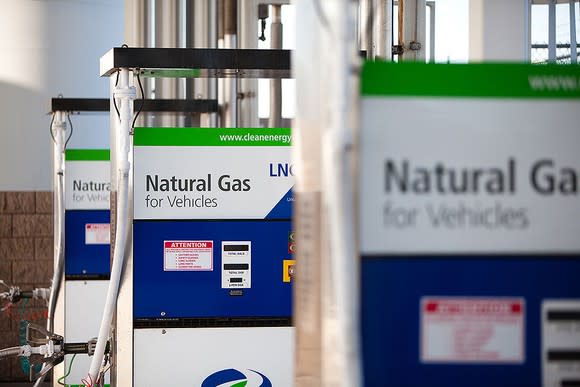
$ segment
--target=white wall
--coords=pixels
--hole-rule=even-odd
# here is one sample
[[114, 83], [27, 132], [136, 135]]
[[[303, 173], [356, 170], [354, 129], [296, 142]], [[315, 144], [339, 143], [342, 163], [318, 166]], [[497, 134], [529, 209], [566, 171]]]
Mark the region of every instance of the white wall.
[[[50, 116], [46, 114], [50, 109], [50, 99], [60, 94], [66, 97], [108, 98], [109, 79], [99, 77], [99, 58], [112, 47], [121, 45], [123, 41], [124, 2], [119, 0], [0, 0], [0, 127], [0, 191], [51, 190], [51, 142], [49, 132]], [[68, 147], [108, 148], [108, 115], [94, 114], [89, 116], [71, 116], [75, 132]]]
[[470, 62], [491, 61], [525, 61], [527, 57], [528, 44], [527, 19], [528, 0], [470, 0], [470, 35], [469, 40], [470, 44], [469, 57]]

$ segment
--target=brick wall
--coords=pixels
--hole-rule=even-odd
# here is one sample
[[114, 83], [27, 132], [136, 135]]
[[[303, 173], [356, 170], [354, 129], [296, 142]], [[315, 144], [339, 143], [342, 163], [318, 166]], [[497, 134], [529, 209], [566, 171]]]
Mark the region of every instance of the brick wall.
[[[53, 273], [53, 228], [52, 205], [52, 192], [0, 192], [0, 279], [11, 285], [19, 286], [23, 290], [30, 290], [37, 287], [48, 287]], [[5, 311], [0, 311], [0, 348], [19, 345], [18, 334], [20, 316], [45, 326], [46, 305], [44, 302], [31, 300], [26, 304], [22, 301]], [[18, 360], [14, 359], [9, 361], [0, 359], [0, 382], [28, 380], [26, 375], [22, 371]], [[5, 305], [1, 304], [0, 309]]]

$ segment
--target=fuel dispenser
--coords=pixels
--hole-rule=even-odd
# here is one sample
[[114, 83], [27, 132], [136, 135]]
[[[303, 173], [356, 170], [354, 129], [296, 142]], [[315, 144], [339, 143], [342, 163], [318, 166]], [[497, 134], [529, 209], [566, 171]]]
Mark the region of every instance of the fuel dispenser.
[[578, 178], [580, 163], [577, 147], [580, 142], [580, 95], [578, 67], [513, 64], [432, 65], [415, 63], [366, 63], [362, 77], [360, 200], [360, 244], [362, 259], [362, 337], [365, 386], [570, 386], [580, 384], [580, 266]]
[[[293, 377], [293, 329], [291, 325], [291, 281], [293, 241], [291, 213], [293, 177], [290, 161], [290, 129], [156, 128], [135, 128], [133, 143], [134, 218], [133, 223], [133, 289], [134, 385], [162, 385], [168, 380], [175, 384], [213, 386], [229, 381], [259, 381], [258, 385], [291, 385]], [[171, 352], [171, 357], [157, 355]]]
[[[86, 342], [96, 337], [101, 311], [105, 303], [110, 270], [110, 217], [109, 202], [110, 180], [109, 149], [67, 149], [65, 156], [65, 306], [65, 330], [67, 342]], [[65, 355], [65, 367], [71, 371], [65, 379], [66, 384], [77, 384], [85, 377], [85, 373], [90, 363], [90, 358], [85, 354], [77, 354], [71, 367], [72, 355]]]

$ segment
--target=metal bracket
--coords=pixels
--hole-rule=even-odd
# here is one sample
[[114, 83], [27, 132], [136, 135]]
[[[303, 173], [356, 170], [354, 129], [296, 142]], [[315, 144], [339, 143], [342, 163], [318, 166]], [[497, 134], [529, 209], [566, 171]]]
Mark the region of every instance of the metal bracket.
[[422, 46], [420, 42], [413, 41], [409, 43], [409, 49], [414, 51], [418, 51], [421, 50]]
[[[33, 381], [44, 376], [56, 365], [64, 360], [63, 342], [64, 338], [61, 336], [48, 331], [48, 330], [41, 326], [32, 323], [28, 323], [26, 329], [26, 340], [29, 345], [38, 345], [42, 347], [42, 349], [38, 355], [42, 355], [33, 359], [34, 354], [30, 356], [30, 380]], [[41, 371], [37, 372], [34, 371], [37, 365], [42, 365]]]
[[395, 55], [401, 55], [403, 54], [405, 50], [404, 45], [393, 45], [392, 48], [392, 54]]

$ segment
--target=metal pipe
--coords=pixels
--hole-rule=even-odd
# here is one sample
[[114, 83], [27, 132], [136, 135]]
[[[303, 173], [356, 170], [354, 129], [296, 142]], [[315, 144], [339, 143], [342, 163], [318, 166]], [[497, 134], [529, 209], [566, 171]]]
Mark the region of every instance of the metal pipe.
[[[282, 82], [280, 78], [270, 79], [270, 115], [268, 125], [270, 127], [281, 127], [282, 115]], [[272, 10], [271, 14], [272, 18], [271, 25], [271, 49], [282, 49], [283, 31], [283, 27], [281, 19], [281, 5], [271, 5]]]
[[[155, 47], [162, 48], [177, 48], [179, 45], [179, 29], [178, 0], [155, 0]], [[157, 78], [155, 81], [155, 98], [160, 99], [178, 99], [178, 80], [173, 78]], [[177, 114], [157, 114], [155, 126], [167, 126], [172, 127], [177, 126]]]
[[570, 18], [570, 47], [571, 61], [572, 65], [577, 63], [577, 55], [578, 57], [577, 51], [576, 28], [575, 6], [576, 0], [570, 0], [569, 4]]
[[[219, 1], [215, 0], [208, 0], [209, 4], [208, 5], [207, 23], [208, 27], [208, 48], [218, 48], [218, 28], [219, 24], [218, 17], [218, 5]], [[208, 98], [213, 99], [217, 99], [218, 81], [214, 78], [207, 79], [208, 85]], [[217, 127], [217, 113], [210, 113], [208, 125], [210, 127]]]
[[373, 57], [385, 60], [391, 60], [392, 35], [392, 7], [393, 5], [392, 0], [376, 0], [376, 14], [373, 31], [374, 48]]
[[429, 6], [430, 12], [430, 62], [433, 63], [435, 62], [435, 19], [436, 21], [435, 14], [436, 5], [435, 1], [428, 1], [426, 4], [428, 8]]
[[548, 63], [556, 63], [556, 0], [548, 0], [549, 14], [549, 24], [548, 26], [549, 30], [548, 53]]
[[[233, 49], [237, 48], [237, 0], [224, 0], [224, 48], [229, 49]], [[236, 75], [232, 75], [231, 78], [225, 80], [225, 85], [224, 89], [225, 97], [224, 115], [225, 121], [225, 127], [237, 127], [237, 99], [238, 90], [237, 85], [238, 80]]]

